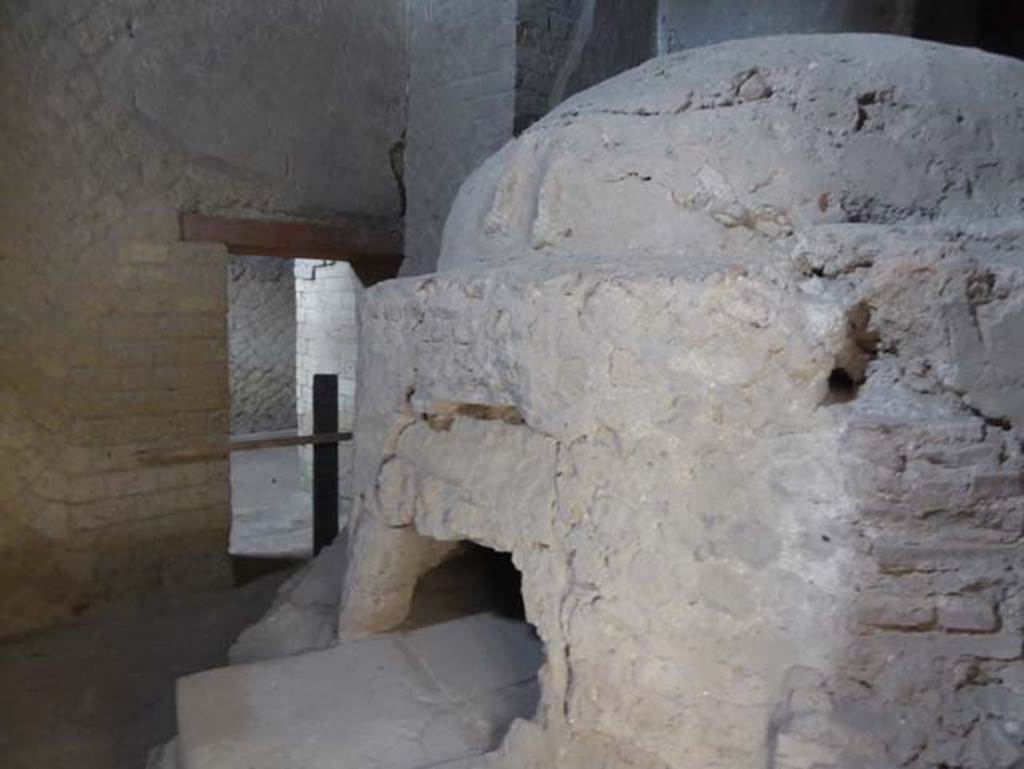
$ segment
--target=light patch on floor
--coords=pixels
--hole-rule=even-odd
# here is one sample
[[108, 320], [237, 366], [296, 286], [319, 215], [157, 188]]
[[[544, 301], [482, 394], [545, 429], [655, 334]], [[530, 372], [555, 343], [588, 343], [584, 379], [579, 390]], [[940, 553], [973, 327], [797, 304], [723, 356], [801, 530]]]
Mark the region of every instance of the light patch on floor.
[[179, 743], [184, 765], [194, 769], [340, 769], [344, 768], [413, 769], [456, 765], [495, 749], [514, 719], [532, 717], [540, 695], [536, 674], [543, 659], [543, 646], [526, 623], [489, 614], [479, 614], [413, 631], [342, 643], [331, 650], [211, 671], [185, 678], [178, 684]]
[[[301, 488], [299, 450], [297, 446], [231, 453], [232, 519], [230, 554], [236, 556], [271, 558], [309, 558], [312, 550], [312, 505], [310, 492]], [[295, 433], [268, 433], [264, 438]]]

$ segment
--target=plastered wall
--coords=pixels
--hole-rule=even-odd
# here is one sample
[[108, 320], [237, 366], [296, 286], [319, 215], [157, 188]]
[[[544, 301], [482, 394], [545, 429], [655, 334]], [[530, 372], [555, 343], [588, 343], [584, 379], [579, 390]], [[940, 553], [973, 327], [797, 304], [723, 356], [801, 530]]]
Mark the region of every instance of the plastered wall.
[[228, 323], [231, 405], [231, 434], [237, 435], [286, 430], [296, 427], [295, 378], [296, 321], [293, 264], [288, 260], [271, 257], [235, 256], [230, 258], [228, 268]]
[[515, 92], [516, 58], [516, 0], [408, 0], [409, 80], [409, 113], [404, 170], [408, 199], [405, 233], [406, 255], [401, 272], [407, 275], [431, 272], [435, 268], [445, 221], [458, 186], [477, 165], [503, 145], [512, 135]]
[[178, 243], [176, 215], [181, 210], [329, 215], [334, 210], [394, 215], [399, 197], [387, 154], [404, 125], [402, 15], [399, 2], [316, 4], [278, 0], [263, 2], [178, 0], [167, 3], [114, 0], [96, 3], [10, 0], [0, 4], [0, 145], [4, 146], [0, 193], [0, 635], [11, 635], [65, 619], [100, 601], [167, 584], [205, 586], [223, 583], [230, 512], [227, 465], [223, 460], [154, 467], [140, 462], [140, 450], [221, 443], [229, 432], [226, 260], [222, 247]]
[[[334, 263], [299, 259], [295, 264], [296, 329], [297, 333], [295, 366], [296, 374], [295, 396], [299, 431], [304, 435], [313, 433], [313, 377], [317, 374], [335, 374], [338, 378], [338, 425], [340, 431], [352, 431], [355, 414], [354, 404], [358, 338], [357, 315], [357, 293], [362, 290], [361, 283], [347, 263]], [[351, 505], [351, 475], [352, 443], [341, 443], [339, 447], [339, 514], [343, 519]], [[305, 488], [312, 490], [312, 447], [303, 447], [300, 451], [301, 482]]]

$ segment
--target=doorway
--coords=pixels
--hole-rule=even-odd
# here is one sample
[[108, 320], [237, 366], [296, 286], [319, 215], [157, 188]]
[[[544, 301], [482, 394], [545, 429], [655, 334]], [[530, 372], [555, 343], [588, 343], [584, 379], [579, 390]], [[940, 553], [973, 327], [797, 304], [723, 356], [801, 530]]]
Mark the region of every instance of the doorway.
[[[237, 562], [307, 558], [314, 552], [314, 528], [323, 534], [328, 518], [335, 533], [344, 525], [350, 496], [351, 432], [354, 409], [357, 334], [355, 305], [356, 290], [396, 276], [403, 259], [401, 220], [339, 215], [332, 224], [286, 219], [224, 217], [184, 211], [178, 215], [181, 241], [224, 245], [228, 253], [231, 440], [212, 454], [231, 457], [232, 521], [230, 552]], [[313, 435], [313, 377], [336, 381], [337, 420], [325, 418], [334, 408], [320, 397], [317, 412], [335, 428]], [[324, 483], [313, 483], [313, 444], [337, 446], [338, 462], [318, 463]], [[198, 452], [189, 461], [208, 457], [210, 453]], [[320, 524], [313, 526], [314, 506]]]
[[[253, 256], [230, 256], [228, 263], [228, 338], [232, 441], [293, 437], [297, 434], [296, 373], [296, 307], [295, 282], [292, 261], [273, 257]], [[232, 516], [230, 555], [245, 558], [292, 559], [308, 558], [311, 550], [311, 518], [309, 493], [302, 487], [300, 446], [285, 446], [230, 453]]]

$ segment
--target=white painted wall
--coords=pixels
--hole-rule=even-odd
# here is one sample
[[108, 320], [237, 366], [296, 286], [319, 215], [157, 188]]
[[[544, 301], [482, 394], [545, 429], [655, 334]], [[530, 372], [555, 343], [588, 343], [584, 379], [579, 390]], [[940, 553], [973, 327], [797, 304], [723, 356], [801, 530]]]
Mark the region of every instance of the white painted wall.
[[[339, 430], [350, 431], [353, 426], [358, 334], [356, 310], [357, 292], [362, 290], [361, 284], [347, 263], [329, 263], [313, 260], [298, 260], [295, 264], [296, 317], [296, 408], [299, 434], [312, 433], [312, 383], [314, 374], [336, 374], [338, 378], [339, 402]], [[339, 507], [341, 515], [346, 516], [351, 502], [351, 443], [339, 446]], [[303, 447], [301, 454], [301, 484], [311, 489], [312, 447]]]

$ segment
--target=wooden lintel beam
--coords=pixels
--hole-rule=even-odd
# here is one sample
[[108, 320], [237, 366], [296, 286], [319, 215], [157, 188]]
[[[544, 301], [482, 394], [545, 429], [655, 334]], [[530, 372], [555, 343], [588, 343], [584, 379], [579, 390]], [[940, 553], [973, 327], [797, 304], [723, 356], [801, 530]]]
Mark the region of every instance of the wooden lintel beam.
[[401, 229], [397, 220], [387, 222], [357, 221], [340, 225], [329, 225], [291, 220], [277, 220], [224, 217], [185, 212], [180, 215], [181, 239], [187, 242], [222, 243], [235, 253], [240, 253], [297, 258], [320, 258], [323, 254], [340, 259], [350, 256], [401, 254], [403, 247]]
[[181, 241], [224, 244], [231, 254], [270, 256], [285, 258], [349, 262], [365, 285], [396, 276], [402, 260], [403, 238], [399, 220], [354, 220], [345, 224], [331, 225], [290, 220], [272, 220], [214, 216], [184, 211], [179, 217]]

